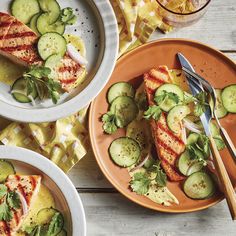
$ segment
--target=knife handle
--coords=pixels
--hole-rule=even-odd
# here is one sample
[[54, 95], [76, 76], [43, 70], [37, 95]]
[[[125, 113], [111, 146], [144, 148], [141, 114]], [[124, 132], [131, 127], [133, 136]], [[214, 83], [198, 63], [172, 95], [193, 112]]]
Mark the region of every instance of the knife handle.
[[234, 159], [236, 162], [236, 149], [233, 143], [226, 130], [222, 127], [220, 127], [220, 131], [222, 138], [223, 138], [226, 145], [231, 155]]
[[230, 179], [227, 172], [221, 157], [214, 140], [212, 136], [210, 135], [209, 137], [211, 150], [212, 152], [214, 162], [215, 166], [222, 189], [226, 198], [227, 203], [233, 220], [236, 220], [236, 196], [235, 191], [233, 187]]

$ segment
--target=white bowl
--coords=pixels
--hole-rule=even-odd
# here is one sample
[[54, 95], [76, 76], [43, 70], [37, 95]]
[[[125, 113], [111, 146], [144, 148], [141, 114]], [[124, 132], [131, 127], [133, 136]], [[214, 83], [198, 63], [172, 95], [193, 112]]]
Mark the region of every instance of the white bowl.
[[68, 236], [86, 236], [86, 222], [85, 215], [82, 203], [80, 197], [71, 181], [63, 171], [45, 157], [36, 153], [23, 148], [4, 146], [0, 146], [0, 159], [5, 159], [10, 160], [13, 164], [17, 172], [25, 174], [37, 174], [42, 176], [42, 182], [45, 186], [49, 188], [52, 193], [56, 203], [56, 208], [61, 211], [64, 216], [65, 220], [66, 229], [68, 233]]
[[[76, 24], [67, 28], [66, 33], [78, 35], [83, 39], [86, 45], [88, 64], [88, 74], [84, 83], [69, 94], [63, 94], [58, 104], [54, 105], [50, 99], [38, 103], [34, 107], [30, 104], [23, 104], [16, 101], [14, 99], [9, 92], [10, 90], [10, 86], [0, 82], [0, 115], [9, 119], [24, 122], [45, 122], [54, 121], [60, 118], [68, 116], [75, 113], [90, 103], [98, 94], [103, 88], [108, 81], [113, 70], [116, 62], [118, 51], [118, 46], [119, 42], [118, 37], [118, 32], [116, 19], [112, 8], [108, 0], [71, 0], [69, 1], [57, 0], [62, 8], [69, 6], [76, 10], [75, 13], [79, 16]], [[0, 1], [0, 11], [8, 12], [9, 7], [11, 0]]]

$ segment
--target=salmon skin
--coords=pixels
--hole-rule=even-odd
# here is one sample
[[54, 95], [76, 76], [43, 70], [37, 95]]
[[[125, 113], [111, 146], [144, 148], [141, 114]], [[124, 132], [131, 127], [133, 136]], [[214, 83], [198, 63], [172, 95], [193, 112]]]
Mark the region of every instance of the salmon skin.
[[[20, 64], [24, 66], [39, 65], [45, 64], [38, 54], [37, 49], [38, 36], [27, 26], [9, 14], [0, 12], [0, 52], [3, 56], [7, 57], [14, 62]], [[77, 63], [67, 54], [61, 59], [59, 65], [54, 72], [55, 76], [54, 80], [58, 81], [61, 85], [62, 89], [68, 92], [75, 88], [80, 80], [81, 76], [84, 76], [85, 68], [81, 66]]]
[[[159, 120], [150, 119], [150, 123], [153, 137], [157, 153], [160, 160], [163, 168], [170, 181], [180, 181], [185, 178], [177, 171], [176, 166], [176, 162], [180, 155], [184, 152], [185, 148], [185, 144], [183, 140], [182, 133], [174, 133], [168, 128], [166, 115], [163, 111]], [[171, 77], [168, 70], [167, 66], [160, 66], [156, 69], [152, 69], [148, 72], [144, 74], [144, 79], [145, 89], [148, 101], [150, 106], [155, 105], [154, 99], [154, 95], [157, 88], [166, 83], [172, 83]]]
[[[3, 236], [13, 236], [20, 228], [24, 219], [25, 219], [30, 208], [34, 202], [34, 200], [37, 195], [38, 194], [41, 183], [41, 176], [35, 175], [28, 176], [14, 175], [9, 175], [5, 183], [5, 185], [8, 189], [8, 191], [14, 191], [18, 194], [21, 201], [21, 207], [18, 209], [11, 209], [13, 218], [8, 222], [4, 221], [0, 221], [0, 235]], [[1, 201], [3, 199], [0, 199], [0, 203]], [[24, 207], [23, 205], [22, 201], [23, 203], [24, 201]]]

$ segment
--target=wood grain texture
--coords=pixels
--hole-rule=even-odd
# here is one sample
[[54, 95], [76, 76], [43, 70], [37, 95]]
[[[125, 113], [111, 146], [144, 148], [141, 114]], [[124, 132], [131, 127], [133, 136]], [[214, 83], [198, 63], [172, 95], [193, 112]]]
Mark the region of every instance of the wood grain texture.
[[184, 214], [173, 214], [159, 213], [142, 207], [131, 202], [119, 194], [115, 193], [106, 194], [102, 193], [84, 193], [80, 195], [84, 204], [87, 221], [88, 236], [115, 236], [119, 235], [126, 236], [176, 236], [223, 236], [221, 235], [230, 236], [234, 236], [236, 231], [236, 225], [232, 221], [225, 201], [224, 201], [209, 209], [199, 212]]
[[153, 34], [151, 39], [164, 38], [185, 38], [200, 41], [204, 43], [208, 44], [219, 49], [230, 50], [236, 50], [236, 24], [232, 22], [236, 22], [236, 4], [235, 0], [223, 0], [225, 1], [217, 0], [212, 0], [210, 4], [211, 4], [208, 10], [203, 18], [198, 22], [194, 25], [174, 31], [168, 34], [164, 34], [158, 31]]

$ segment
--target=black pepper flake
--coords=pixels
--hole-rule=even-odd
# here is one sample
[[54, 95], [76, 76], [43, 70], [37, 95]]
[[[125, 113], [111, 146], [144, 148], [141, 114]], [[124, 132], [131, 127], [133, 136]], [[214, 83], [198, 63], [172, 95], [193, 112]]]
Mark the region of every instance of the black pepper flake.
[[78, 29], [73, 30], [76, 32], [77, 30]]
[[78, 11], [80, 9], [76, 8], [75, 11]]
[[85, 22], [81, 22], [82, 26], [84, 23]]
[[95, 48], [99, 47], [97, 46], [99, 45], [95, 44]]

